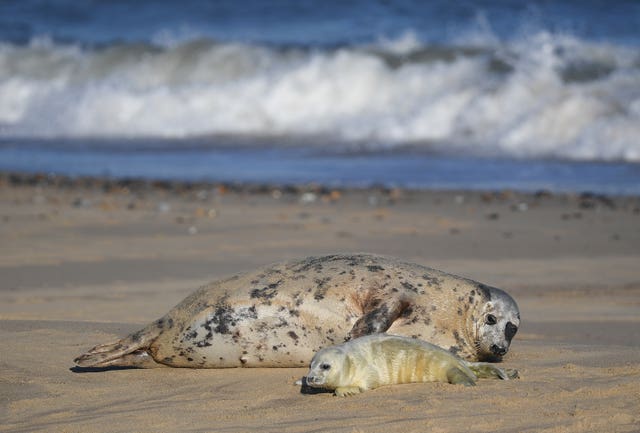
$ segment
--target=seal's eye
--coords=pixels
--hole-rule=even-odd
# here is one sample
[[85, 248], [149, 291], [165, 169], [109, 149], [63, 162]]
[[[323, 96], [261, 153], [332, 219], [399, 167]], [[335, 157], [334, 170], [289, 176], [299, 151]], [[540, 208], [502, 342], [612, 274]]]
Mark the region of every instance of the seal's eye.
[[320, 366], [321, 369], [326, 371], [331, 369], [331, 365], [330, 365], [326, 363], [322, 364]]
[[495, 325], [497, 322], [497, 320], [495, 316], [491, 314], [488, 314], [485, 319], [485, 323], [489, 325]]

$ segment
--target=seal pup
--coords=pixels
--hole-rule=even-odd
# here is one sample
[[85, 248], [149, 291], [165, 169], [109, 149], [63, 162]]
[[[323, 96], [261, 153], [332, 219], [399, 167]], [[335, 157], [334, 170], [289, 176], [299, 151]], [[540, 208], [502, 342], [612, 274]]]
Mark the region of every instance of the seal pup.
[[376, 334], [361, 337], [342, 344], [325, 348], [316, 353], [311, 362], [310, 369], [302, 384], [311, 387], [334, 391], [336, 396], [348, 396], [386, 385], [422, 382], [444, 382], [474, 386], [478, 378], [496, 378], [505, 380], [518, 377], [517, 370], [504, 370], [487, 363], [466, 361], [439, 347], [424, 341], [405, 337], [385, 334]]
[[148, 368], [161, 366], [203, 368], [248, 367], [299, 367], [307, 365], [317, 350], [368, 334], [386, 332], [429, 341], [471, 361], [498, 361], [507, 351], [520, 323], [519, 308], [512, 298], [502, 290], [420, 265], [408, 263], [392, 258], [365, 254], [343, 254], [314, 257], [276, 264], [208, 284], [195, 291], [161, 318], [142, 329], [116, 342], [97, 346], [74, 360], [79, 367], [100, 367], [119, 366]]

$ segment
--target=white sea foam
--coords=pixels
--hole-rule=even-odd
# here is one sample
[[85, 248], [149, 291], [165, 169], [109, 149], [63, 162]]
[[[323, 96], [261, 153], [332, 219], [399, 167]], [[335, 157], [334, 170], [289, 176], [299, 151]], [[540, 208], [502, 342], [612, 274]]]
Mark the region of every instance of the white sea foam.
[[38, 40], [27, 46], [0, 45], [0, 137], [185, 137], [222, 134], [270, 137], [292, 136], [304, 144], [306, 137], [324, 137], [336, 146], [395, 147], [404, 145], [450, 153], [469, 153], [525, 157], [556, 157], [574, 159], [640, 161], [640, 50], [633, 48], [587, 42], [571, 37], [540, 32], [507, 44], [495, 43], [480, 46], [432, 47], [423, 46], [409, 33], [394, 41], [381, 41], [377, 46], [345, 47], [330, 50], [274, 47], [195, 40], [158, 45], [118, 45], [90, 49]]

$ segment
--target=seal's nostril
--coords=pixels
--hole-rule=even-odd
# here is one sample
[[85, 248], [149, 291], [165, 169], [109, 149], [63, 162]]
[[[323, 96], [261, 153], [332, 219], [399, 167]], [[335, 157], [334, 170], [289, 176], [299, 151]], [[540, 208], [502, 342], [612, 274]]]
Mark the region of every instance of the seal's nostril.
[[497, 346], [499, 345], [493, 344], [495, 345], [491, 345], [490, 349], [493, 354], [500, 356], [504, 355], [507, 351], [507, 349], [503, 347]]

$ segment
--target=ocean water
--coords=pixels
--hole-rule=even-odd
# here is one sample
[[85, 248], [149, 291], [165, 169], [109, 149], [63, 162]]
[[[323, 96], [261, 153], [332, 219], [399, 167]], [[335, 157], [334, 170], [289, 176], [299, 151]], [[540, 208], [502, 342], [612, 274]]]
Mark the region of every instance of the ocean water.
[[381, 184], [420, 188], [449, 188], [590, 191], [617, 194], [640, 194], [640, 3], [636, 1], [518, 1], [512, 0], [436, 1], [180, 1], [120, 0], [116, 1], [19, 0], [0, 2], [0, 170], [70, 174], [278, 183], [301, 182], [359, 186]]

